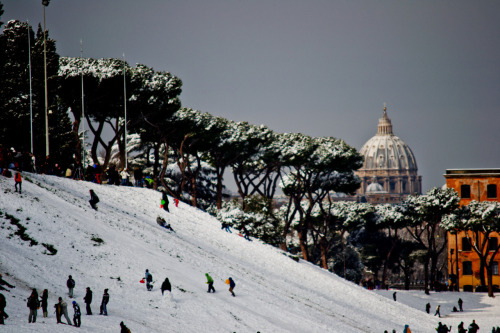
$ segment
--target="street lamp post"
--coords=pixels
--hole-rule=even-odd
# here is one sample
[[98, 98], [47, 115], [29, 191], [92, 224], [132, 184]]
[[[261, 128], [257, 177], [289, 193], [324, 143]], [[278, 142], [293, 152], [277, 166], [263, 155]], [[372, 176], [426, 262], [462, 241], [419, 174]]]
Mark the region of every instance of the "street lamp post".
[[44, 72], [45, 94], [45, 117], [46, 139], [46, 157], [50, 156], [49, 155], [49, 136], [48, 113], [48, 98], [47, 79], [47, 75], [46, 52], [46, 36], [45, 13], [45, 9], [49, 4], [50, 0], [42, 0], [43, 10], [43, 16], [44, 26], [43, 30], [44, 40]]

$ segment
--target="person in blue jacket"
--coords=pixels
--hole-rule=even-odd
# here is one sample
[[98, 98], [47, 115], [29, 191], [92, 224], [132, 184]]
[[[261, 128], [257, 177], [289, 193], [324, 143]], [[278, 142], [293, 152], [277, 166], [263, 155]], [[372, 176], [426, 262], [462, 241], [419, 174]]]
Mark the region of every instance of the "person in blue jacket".
[[231, 277], [229, 277], [229, 287], [230, 285], [229, 292], [231, 293], [234, 298], [235, 296], [235, 295], [233, 291], [234, 287], [235, 287], [235, 283]]

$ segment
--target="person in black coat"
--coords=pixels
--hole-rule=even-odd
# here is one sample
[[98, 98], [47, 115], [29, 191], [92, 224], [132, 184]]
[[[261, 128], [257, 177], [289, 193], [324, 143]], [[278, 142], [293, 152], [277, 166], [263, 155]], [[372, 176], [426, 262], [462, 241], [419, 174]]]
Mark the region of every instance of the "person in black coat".
[[41, 304], [43, 315], [44, 318], [48, 317], [48, 290], [46, 289], [45, 288], [42, 294], [41, 300]]
[[91, 206], [91, 207], [97, 211], [97, 206], [96, 206], [99, 201], [99, 199], [98, 197], [93, 190], [88, 191], [90, 192], [91, 200], [90, 198], [89, 202]]
[[8, 318], [8, 316], [6, 312], [5, 311], [6, 304], [6, 300], [4, 295], [0, 293], [0, 324], [4, 325], [4, 319]]
[[71, 275], [69, 275], [68, 278], [67, 282], [68, 292], [68, 296], [71, 298], [73, 298], [73, 290], [75, 286], [75, 282]]
[[165, 211], [169, 212], [169, 200], [166, 192], [164, 190], [162, 193], [162, 197], [161, 204], [162, 202], [162, 207]]
[[100, 310], [100, 314], [103, 315], [107, 316], [107, 305], [109, 301], [110, 295], [109, 297], [108, 289], [104, 289], [104, 293], [102, 299]]
[[92, 315], [91, 305], [92, 301], [92, 294], [93, 294], [90, 288], [91, 287], [87, 287], [86, 289], [86, 293], [84, 299], [84, 300], [86, 304], [86, 309], [87, 315]]
[[162, 284], [161, 287], [162, 296], [163, 295], [165, 290], [169, 291], [170, 293], [171, 291], [171, 285], [168, 278], [166, 278]]
[[27, 306], [30, 310], [29, 317], [29, 323], [35, 323], [36, 321], [37, 314], [37, 310], [40, 305], [38, 293], [37, 293], [36, 289], [33, 289], [31, 294], [27, 302]]

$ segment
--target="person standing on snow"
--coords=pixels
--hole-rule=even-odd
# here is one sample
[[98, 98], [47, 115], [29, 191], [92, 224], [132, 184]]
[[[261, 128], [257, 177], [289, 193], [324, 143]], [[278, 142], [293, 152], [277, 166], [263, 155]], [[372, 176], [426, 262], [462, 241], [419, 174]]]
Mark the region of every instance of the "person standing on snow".
[[434, 316], [438, 315], [440, 318], [440, 306], [439, 304], [436, 308], [436, 312], [435, 312]]
[[127, 169], [123, 169], [120, 174], [121, 178], [121, 185], [126, 186], [128, 185], [128, 181], [129, 175], [127, 171]]
[[87, 286], [86, 290], [86, 294], [84, 298], [84, 300], [86, 304], [86, 309], [87, 315], [92, 315], [91, 305], [92, 299], [92, 292], [89, 286], [88, 288]]
[[120, 333], [131, 333], [130, 329], [125, 325], [123, 321], [121, 321], [120, 324], [120, 329], [121, 327]]
[[430, 314], [430, 310], [431, 306], [430, 303], [427, 303], [426, 306], [426, 311], [429, 315]]
[[7, 319], [8, 317], [7, 313], [5, 311], [6, 303], [7, 305], [6, 300], [4, 295], [0, 293], [0, 324], [3, 325], [4, 325], [4, 318]]
[[110, 297], [108, 293], [108, 289], [104, 289], [104, 293], [102, 299], [100, 310], [100, 315], [103, 315], [107, 316], [107, 306]]
[[29, 315], [29, 323], [34, 323], [36, 322], [37, 314], [37, 310], [40, 305], [38, 294], [36, 290], [37, 289], [33, 289], [31, 294], [27, 301], [27, 306], [30, 310]]
[[397, 299], [397, 295], [396, 297], [397, 292], [394, 292], [393, 295], [393, 300], [396, 301]]
[[479, 327], [475, 322], [475, 321], [474, 319], [470, 325], [469, 324], [468, 331], [470, 333], [477, 333], [478, 329], [479, 331]]
[[161, 206], [165, 211], [169, 212], [169, 200], [166, 192], [164, 190], [162, 193]]
[[207, 291], [209, 294], [211, 290], [214, 294], [215, 292], [215, 290], [213, 286], [214, 281], [213, 280], [211, 276], [207, 273], [205, 275], [207, 279], [207, 282], [206, 282], [208, 285], [208, 291]]
[[464, 327], [464, 325], [463, 320], [458, 326], [458, 333], [466, 333], [467, 331]]
[[42, 294], [41, 301], [41, 305], [43, 313], [43, 317], [45, 318], [48, 317], [48, 290], [46, 289], [45, 288]]
[[152, 281], [153, 283], [153, 278], [151, 272], [150, 274], [148, 269], [146, 269], [145, 274], [144, 280], [146, 281], [146, 286], [148, 291], [151, 291], [153, 288]]
[[459, 309], [461, 313], [463, 310], [463, 301], [460, 297], [458, 300]]
[[19, 193], [22, 193], [22, 178], [20, 172], [16, 172], [15, 177], [15, 191], [18, 192], [18, 185], [19, 187]]
[[403, 333], [411, 333], [411, 331], [409, 327], [409, 325], [405, 325]]
[[73, 320], [75, 327], [80, 327], [81, 325], [81, 312], [79, 304], [75, 301], [72, 302], [74, 310], [74, 315]]
[[67, 304], [65, 301], [63, 301], [62, 297], [59, 297], [59, 303], [61, 314], [61, 318], [63, 314], [65, 318], [68, 324], [68, 325], [72, 325], [71, 321], [68, 315]]
[[235, 284], [232, 278], [230, 277], [228, 278], [230, 289], [229, 287], [229, 292], [231, 293], [234, 298], [235, 296], [235, 295], [233, 291], [233, 290], [235, 286]]
[[168, 276], [164, 281], [161, 286], [161, 291], [163, 296], [165, 290], [166, 290], [170, 292], [171, 292], [171, 285], [169, 281]]
[[67, 283], [68, 291], [68, 296], [71, 298], [73, 298], [73, 290], [75, 286], [75, 282], [70, 274], [68, 277]]

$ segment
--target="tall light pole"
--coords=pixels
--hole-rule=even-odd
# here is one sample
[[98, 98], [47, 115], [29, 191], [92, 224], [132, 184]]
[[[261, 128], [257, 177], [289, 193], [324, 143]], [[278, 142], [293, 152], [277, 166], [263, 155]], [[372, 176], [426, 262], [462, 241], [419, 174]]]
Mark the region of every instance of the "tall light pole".
[[125, 54], [123, 54], [124, 65], [123, 69], [124, 79], [124, 121], [125, 119], [124, 128], [124, 143], [125, 149], [124, 147], [125, 153], [125, 165], [124, 167], [126, 171], [128, 167], [127, 154], [127, 104], [126, 83], [126, 69]]
[[48, 114], [48, 100], [47, 79], [47, 75], [46, 52], [46, 36], [45, 13], [45, 9], [49, 4], [50, 0], [42, 0], [43, 10], [44, 32], [43, 30], [44, 36], [44, 72], [45, 94], [45, 116], [46, 138], [46, 157], [49, 157], [49, 135]]
[[84, 95], [84, 86], [83, 71], [82, 66], [83, 68], [83, 42], [84, 41], [80, 40], [81, 52], [81, 58], [82, 64], [80, 68], [81, 72], [81, 90], [82, 110], [82, 124], [83, 128], [82, 133], [82, 146], [83, 158], [82, 162], [83, 174], [85, 171], [85, 126]]
[[33, 143], [33, 126], [32, 105], [32, 87], [31, 66], [31, 51], [30, 32], [30, 28], [29, 23], [27, 20], [28, 36], [28, 48], [29, 68], [29, 77], [30, 97], [30, 134], [31, 150], [31, 154], [34, 154]]

